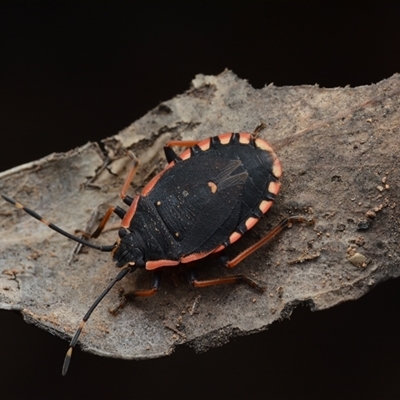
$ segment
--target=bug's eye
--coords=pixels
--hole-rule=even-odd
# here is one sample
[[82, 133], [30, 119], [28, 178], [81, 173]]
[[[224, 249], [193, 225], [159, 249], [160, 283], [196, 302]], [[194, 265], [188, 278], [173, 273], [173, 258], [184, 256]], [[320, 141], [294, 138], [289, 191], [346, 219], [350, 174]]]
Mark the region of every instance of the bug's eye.
[[120, 228], [118, 233], [120, 238], [123, 238], [128, 233], [126, 229], [124, 228]]

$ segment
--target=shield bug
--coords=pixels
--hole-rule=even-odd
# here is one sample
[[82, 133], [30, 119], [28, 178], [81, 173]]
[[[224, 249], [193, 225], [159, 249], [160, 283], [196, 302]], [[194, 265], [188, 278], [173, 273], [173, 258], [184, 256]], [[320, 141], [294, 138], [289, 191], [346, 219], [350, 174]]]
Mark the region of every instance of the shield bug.
[[[111, 253], [117, 268], [121, 268], [118, 274], [97, 298], [84, 316], [75, 334], [71, 339], [62, 370], [63, 376], [67, 373], [72, 353], [85, 324], [96, 307], [118, 281], [137, 269], [145, 269], [154, 272], [152, 284], [149, 289], [126, 293], [114, 312], [123, 307], [127, 300], [140, 296], [150, 296], [157, 292], [160, 284], [160, 272], [162, 268], [194, 262], [214, 253], [219, 253], [236, 241], [247, 231], [252, 228], [270, 208], [280, 190], [281, 164], [272, 147], [254, 133], [225, 133], [199, 141], [179, 142], [169, 142], [164, 148], [168, 165], [149, 182], [135, 198], [130, 197], [127, 192], [138, 167], [138, 160], [132, 155], [133, 165], [120, 192], [121, 199], [129, 208], [125, 210], [118, 206], [110, 207], [94, 233], [90, 235], [93, 239], [99, 236], [111, 215], [115, 213], [122, 221], [115, 244], [101, 246], [67, 232], [45, 219], [34, 211], [5, 195], [3, 199], [32, 216], [52, 229], [74, 241], [98, 250]], [[225, 267], [232, 268], [256, 250], [268, 242], [284, 228], [293, 222], [311, 222], [312, 220], [299, 216], [285, 218], [264, 237], [234, 258], [230, 260], [223, 256], [219, 257]], [[244, 274], [199, 281], [193, 269], [190, 274], [190, 283], [197, 288], [222, 284], [245, 282], [262, 292], [262, 287]], [[173, 146], [188, 147], [179, 156], [173, 151]]]

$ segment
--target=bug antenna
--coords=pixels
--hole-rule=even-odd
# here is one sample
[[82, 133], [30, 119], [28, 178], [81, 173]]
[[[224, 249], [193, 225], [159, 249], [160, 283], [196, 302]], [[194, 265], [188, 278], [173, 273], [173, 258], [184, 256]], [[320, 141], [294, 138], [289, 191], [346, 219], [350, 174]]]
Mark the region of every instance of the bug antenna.
[[21, 209], [34, 218], [48, 226], [51, 229], [70, 239], [75, 241], [83, 245], [102, 251], [107, 252], [111, 252], [115, 247], [115, 245], [109, 245], [103, 246], [94, 244], [78, 237], [60, 228], [56, 225], [48, 221], [38, 214], [33, 210], [25, 206], [11, 198], [1, 193], [1, 197], [6, 201], [14, 206], [19, 209]]
[[132, 272], [135, 268], [135, 266], [128, 266], [120, 271], [116, 277], [112, 281], [97, 298], [83, 317], [81, 322], [70, 342], [68, 350], [65, 357], [62, 369], [62, 374], [64, 377], [67, 373], [71, 359], [73, 349], [77, 343], [81, 333], [86, 323], [95, 309], [102, 300], [105, 297], [115, 284], [127, 275], [127, 273]]

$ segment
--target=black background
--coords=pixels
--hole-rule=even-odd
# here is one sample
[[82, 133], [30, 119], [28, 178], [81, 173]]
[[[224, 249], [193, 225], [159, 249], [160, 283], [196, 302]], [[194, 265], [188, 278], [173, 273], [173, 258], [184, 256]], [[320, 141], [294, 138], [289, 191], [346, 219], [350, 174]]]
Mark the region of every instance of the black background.
[[[0, 171], [43, 157], [52, 152], [60, 152], [113, 135], [159, 104], [186, 90], [196, 73], [217, 74], [228, 68], [257, 88], [272, 82], [278, 85], [318, 84], [323, 87], [369, 85], [400, 71], [400, 3], [345, 3], [203, 2], [33, 2], [1, 1], [0, 6], [1, 51], [0, 92]], [[189, 348], [181, 348], [168, 358], [141, 362], [106, 359], [76, 351], [68, 376], [62, 379], [59, 371], [68, 343], [25, 323], [17, 313], [0, 311], [0, 389], [2, 398], [216, 398], [220, 399], [255, 398], [309, 399], [314, 398], [384, 399], [399, 398], [400, 356], [400, 280], [395, 280], [380, 285], [362, 299], [314, 314], [304, 307], [296, 309], [290, 320], [275, 324], [266, 332], [235, 340], [223, 347], [198, 356]]]

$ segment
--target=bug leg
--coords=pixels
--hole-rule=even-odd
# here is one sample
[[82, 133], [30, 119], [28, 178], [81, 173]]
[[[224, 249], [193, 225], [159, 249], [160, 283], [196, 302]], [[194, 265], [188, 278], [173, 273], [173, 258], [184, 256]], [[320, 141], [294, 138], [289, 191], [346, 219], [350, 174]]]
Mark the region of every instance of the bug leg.
[[254, 131], [252, 135], [254, 139], [258, 138], [261, 131], [265, 129], [266, 128], [266, 124], [262, 122], [254, 129]]
[[272, 229], [269, 233], [256, 243], [245, 250], [237, 256], [231, 260], [226, 259], [228, 258], [220, 257], [225, 267], [229, 268], [233, 268], [250, 255], [261, 247], [269, 242], [286, 227], [290, 227], [294, 223], [300, 223], [304, 222], [312, 225], [315, 221], [311, 218], [307, 218], [302, 216], [292, 216], [283, 219], [279, 224]]
[[138, 297], [148, 297], [154, 295], [159, 289], [161, 281], [161, 271], [155, 271], [153, 275], [152, 286], [148, 289], [143, 289], [137, 290], [123, 294], [119, 304], [115, 307], [109, 310], [111, 314], [115, 315], [123, 308], [124, 308], [128, 301], [131, 301]]
[[117, 206], [110, 206], [96, 229], [90, 236], [92, 238], [96, 238], [101, 234], [104, 229], [106, 225], [106, 224], [113, 213], [114, 213], [122, 219], [126, 213], [123, 209]]
[[175, 146], [180, 147], [192, 147], [199, 143], [201, 141], [169, 141], [164, 147], [164, 152], [168, 163], [172, 162], [178, 158], [178, 156], [171, 147]]
[[[76, 230], [75, 233], [79, 233], [87, 238], [98, 238], [103, 231], [109, 219], [114, 212], [116, 214], [122, 219], [126, 213], [127, 212], [118, 206], [110, 206], [97, 227], [92, 234], [81, 230]], [[117, 229], [120, 227], [119, 224], [117, 228], [113, 227], [109, 230], [113, 229]]]
[[96, 171], [93, 177], [89, 178], [87, 182], [83, 185], [86, 187], [92, 187], [96, 188], [96, 185], [94, 185], [95, 180], [99, 177], [104, 170], [109, 166], [112, 161], [112, 158], [108, 157], [104, 160], [104, 161], [102, 166]]
[[192, 147], [201, 142], [201, 140], [192, 140], [190, 141], [170, 141], [163, 147], [170, 147], [174, 146], [181, 147]]
[[[114, 213], [122, 219], [125, 215], [126, 211], [121, 208], [117, 206], [110, 206], [96, 229], [92, 234], [82, 231], [75, 231], [88, 238], [97, 238], [101, 234], [105, 227], [110, 217]], [[133, 198], [126, 194], [132, 181], [136, 173], [139, 163], [137, 158], [131, 151], [127, 151], [128, 155], [132, 158], [133, 164], [125, 180], [122, 188], [120, 192], [120, 197], [123, 201], [123, 202], [129, 206], [133, 203]]]
[[120, 197], [123, 201], [123, 202], [129, 206], [133, 203], [133, 198], [127, 195], [128, 190], [130, 185], [132, 182], [137, 170], [139, 165], [139, 161], [135, 155], [132, 152], [128, 151], [128, 155], [132, 158], [132, 162], [133, 162], [131, 169], [128, 174], [125, 180], [122, 188], [120, 192]]
[[197, 277], [197, 272], [195, 268], [192, 268], [189, 273], [189, 282], [195, 287], [205, 287], [226, 284], [246, 283], [258, 291], [262, 293], [265, 289], [252, 279], [244, 275], [239, 275], [224, 277], [205, 280], [199, 280]]
[[[129, 206], [133, 203], [133, 198], [126, 194], [139, 166], [139, 162], [136, 156], [131, 152], [127, 151], [128, 154], [132, 159], [133, 164], [125, 180], [120, 193], [120, 197], [123, 201], [123, 202]], [[117, 206], [110, 206], [103, 218], [96, 229], [92, 234], [82, 231], [77, 231], [86, 237], [91, 238], [97, 238], [105, 228], [106, 224], [113, 213], [117, 215], [122, 219], [125, 215], [126, 211]]]

